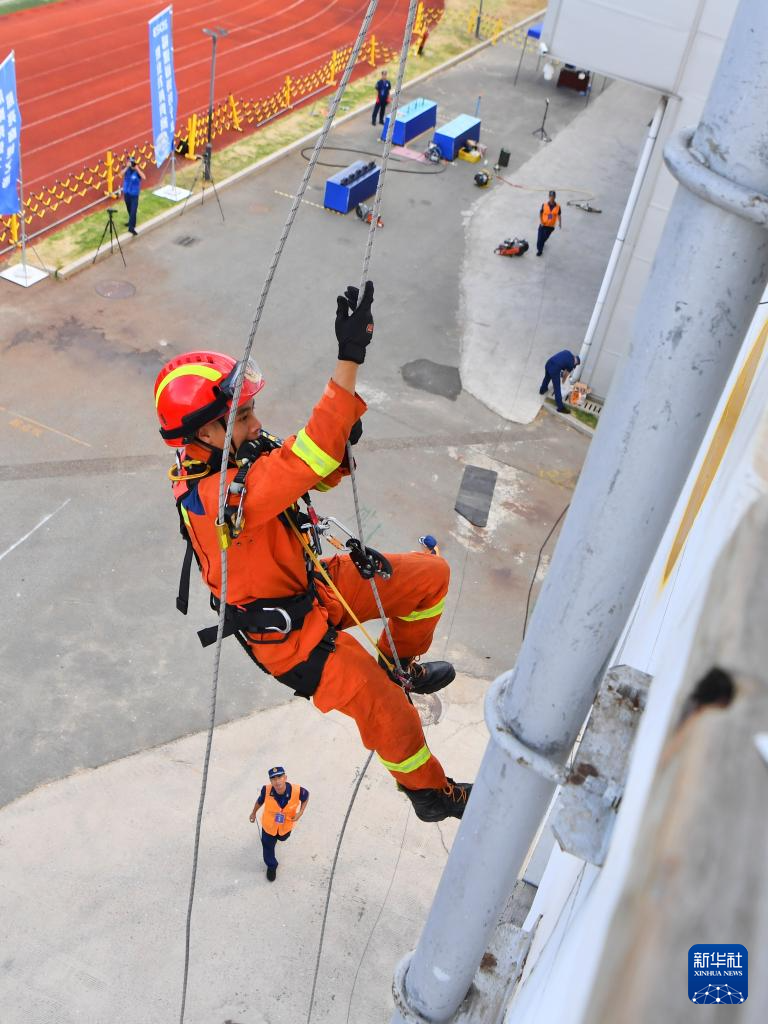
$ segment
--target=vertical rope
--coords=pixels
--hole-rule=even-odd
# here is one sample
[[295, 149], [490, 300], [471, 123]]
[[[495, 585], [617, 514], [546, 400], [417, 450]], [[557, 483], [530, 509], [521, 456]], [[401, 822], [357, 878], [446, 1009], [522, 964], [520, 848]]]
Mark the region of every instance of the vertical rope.
[[[378, 0], [371, 0], [366, 13], [311, 157], [290, 210], [274, 253], [262, 288], [243, 357], [243, 363], [237, 379], [227, 423], [219, 485], [218, 520], [223, 523], [226, 502], [228, 453], [230, 448], [236, 414], [244, 380], [245, 366], [251, 352], [263, 310], [281, 255], [309, 181], [333, 122], [341, 100], [354, 68], [364, 39], [377, 7]], [[184, 1024], [189, 973], [192, 914], [199, 857], [199, 846], [216, 712], [216, 706], [228, 582], [227, 550], [222, 549], [221, 558], [222, 578], [219, 616], [215, 649], [213, 675], [209, 705], [209, 720], [200, 794], [196, 820], [192, 868], [186, 922], [185, 956], [179, 1024]]]
[[[410, 0], [409, 10], [403, 37], [395, 89], [391, 107], [382, 158], [382, 166], [378, 181], [363, 259], [359, 294], [362, 296], [368, 273], [381, 205], [384, 182], [387, 171], [400, 95], [403, 83], [412, 33], [418, 7], [418, 0]], [[370, 581], [373, 594], [397, 671], [402, 675], [403, 669], [396, 650], [389, 625], [374, 577]], [[347, 452], [359, 540], [364, 548], [365, 542], [352, 449], [348, 441]]]

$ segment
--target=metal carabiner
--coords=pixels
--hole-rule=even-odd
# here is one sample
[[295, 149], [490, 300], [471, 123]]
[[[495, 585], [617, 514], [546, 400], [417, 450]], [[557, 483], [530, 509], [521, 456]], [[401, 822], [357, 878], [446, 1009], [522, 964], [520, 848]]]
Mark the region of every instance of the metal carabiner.
[[278, 626], [265, 627], [264, 632], [276, 632], [282, 635], [286, 635], [292, 631], [292, 620], [283, 607], [265, 607], [261, 610], [265, 612], [273, 612], [281, 614], [285, 621], [285, 629]]

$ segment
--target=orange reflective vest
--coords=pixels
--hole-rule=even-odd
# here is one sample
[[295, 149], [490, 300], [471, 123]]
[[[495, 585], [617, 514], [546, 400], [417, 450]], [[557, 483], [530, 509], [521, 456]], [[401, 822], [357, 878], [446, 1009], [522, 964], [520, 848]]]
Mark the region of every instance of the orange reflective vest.
[[541, 224], [544, 226], [554, 228], [560, 215], [561, 211], [560, 205], [556, 203], [554, 207], [550, 207], [549, 203], [545, 203], [542, 207], [541, 212]]
[[285, 835], [290, 833], [295, 823], [293, 819], [299, 809], [300, 803], [300, 786], [287, 783], [291, 790], [288, 802], [284, 808], [280, 807], [273, 794], [273, 790], [271, 784], [266, 789], [262, 820], [262, 830], [270, 835]]

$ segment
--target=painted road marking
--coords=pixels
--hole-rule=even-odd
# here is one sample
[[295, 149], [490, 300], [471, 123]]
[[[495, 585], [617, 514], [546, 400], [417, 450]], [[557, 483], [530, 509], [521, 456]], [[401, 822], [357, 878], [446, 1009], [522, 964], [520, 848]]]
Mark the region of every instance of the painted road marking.
[[0, 410], [13, 418], [9, 420], [9, 425], [17, 429], [30, 433], [37, 437], [41, 436], [41, 431], [47, 431], [67, 439], [77, 444], [91, 448], [91, 444], [66, 433], [58, 430], [8, 408], [0, 405]]
[[26, 534], [20, 538], [8, 548], [4, 552], [0, 553], [0, 561], [13, 551], [31, 536], [69, 503], [72, 499], [66, 499], [62, 504], [51, 513], [47, 515], [35, 526]]

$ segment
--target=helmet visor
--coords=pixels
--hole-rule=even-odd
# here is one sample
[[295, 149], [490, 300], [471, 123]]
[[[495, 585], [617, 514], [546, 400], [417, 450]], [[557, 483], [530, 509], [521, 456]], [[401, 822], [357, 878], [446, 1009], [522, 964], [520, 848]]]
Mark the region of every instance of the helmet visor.
[[243, 372], [243, 384], [240, 397], [253, 397], [263, 386], [264, 382], [261, 370], [253, 359], [248, 359], [243, 369], [243, 361], [238, 361], [230, 372], [218, 385], [218, 391], [230, 402], [233, 397], [238, 376]]

